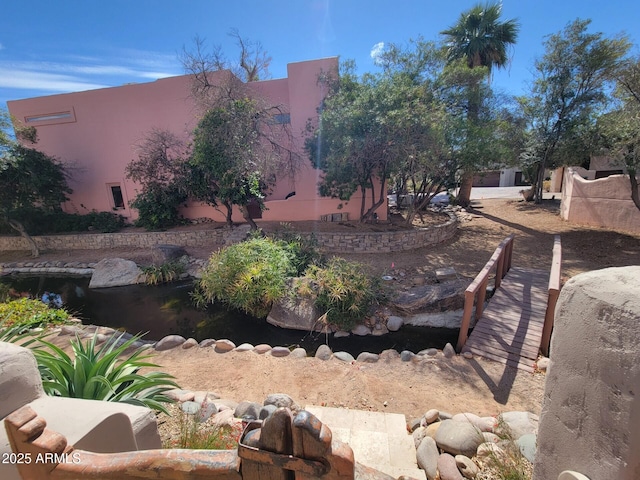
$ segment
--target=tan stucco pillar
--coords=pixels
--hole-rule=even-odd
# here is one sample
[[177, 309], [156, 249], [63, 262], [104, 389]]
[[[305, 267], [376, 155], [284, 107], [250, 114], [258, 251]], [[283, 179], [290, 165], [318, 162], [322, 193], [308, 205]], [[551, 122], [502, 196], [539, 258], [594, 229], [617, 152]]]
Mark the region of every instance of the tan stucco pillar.
[[543, 407], [540, 422], [533, 480], [555, 480], [563, 470], [573, 470], [593, 479], [640, 480], [640, 266], [607, 269], [585, 273], [573, 278], [564, 286], [557, 305], [555, 325], [551, 343], [551, 365], [547, 375]]

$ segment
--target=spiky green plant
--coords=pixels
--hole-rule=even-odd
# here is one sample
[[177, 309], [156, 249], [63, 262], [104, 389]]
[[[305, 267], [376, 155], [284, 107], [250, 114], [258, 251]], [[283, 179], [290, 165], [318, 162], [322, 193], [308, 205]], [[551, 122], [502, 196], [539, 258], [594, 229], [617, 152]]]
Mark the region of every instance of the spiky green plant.
[[225, 248], [212, 255], [198, 283], [194, 298], [201, 305], [216, 301], [223, 302], [234, 308], [240, 309], [255, 317], [264, 317], [269, 313], [272, 303], [284, 295], [286, 278], [295, 275], [294, 254], [283, 243], [266, 238], [254, 238]]
[[185, 271], [185, 265], [180, 261], [171, 261], [158, 265], [152, 265], [141, 268], [145, 277], [145, 283], [149, 285], [156, 285], [162, 283], [168, 283], [177, 280]]
[[328, 323], [335, 324], [344, 329], [351, 329], [357, 323], [362, 321], [369, 313], [372, 306], [376, 303], [381, 292], [378, 282], [374, 278], [367, 274], [363, 265], [354, 262], [350, 262], [338, 257], [334, 257], [324, 266], [311, 265], [305, 272], [305, 276], [313, 281], [315, 286], [312, 292], [303, 288], [298, 290], [300, 294], [309, 294], [315, 297], [314, 303], [319, 310], [325, 312]]
[[74, 355], [73, 359], [57, 346], [44, 340], [39, 342], [48, 348], [37, 348], [33, 350], [37, 360], [45, 391], [47, 395], [127, 403], [166, 412], [163, 404], [173, 402], [165, 393], [169, 390], [178, 386], [171, 375], [160, 372], [151, 372], [139, 373], [142, 367], [155, 368], [160, 366], [147, 361], [152, 355], [144, 353], [144, 348], [137, 348], [131, 354], [126, 354], [141, 337], [137, 335], [120, 344], [123, 334], [115, 336], [98, 346], [98, 338], [95, 333], [85, 344], [78, 337], [70, 342]]

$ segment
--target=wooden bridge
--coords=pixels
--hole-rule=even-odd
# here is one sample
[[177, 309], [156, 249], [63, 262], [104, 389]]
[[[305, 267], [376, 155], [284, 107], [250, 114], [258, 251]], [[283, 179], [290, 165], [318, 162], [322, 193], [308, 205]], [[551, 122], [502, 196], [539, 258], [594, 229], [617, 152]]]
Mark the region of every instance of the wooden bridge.
[[[547, 355], [554, 317], [555, 306], [560, 290], [561, 247], [559, 235], [554, 238], [553, 257], [550, 271], [511, 267], [513, 250], [514, 235], [511, 235], [500, 243], [489, 261], [466, 290], [464, 312], [457, 347], [458, 352], [466, 352], [524, 370], [532, 372], [539, 353]], [[485, 309], [486, 292], [492, 272], [494, 274], [494, 293]], [[470, 336], [468, 332], [473, 315], [477, 321]]]

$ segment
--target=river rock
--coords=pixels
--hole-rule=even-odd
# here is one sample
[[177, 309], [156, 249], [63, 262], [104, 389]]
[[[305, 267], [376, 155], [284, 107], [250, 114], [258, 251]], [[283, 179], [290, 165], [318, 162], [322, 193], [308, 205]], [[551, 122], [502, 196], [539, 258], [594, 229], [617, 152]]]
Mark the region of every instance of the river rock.
[[291, 352], [290, 351], [287, 347], [278, 346], [271, 348], [270, 354], [275, 357], [284, 357], [289, 356]]
[[418, 466], [424, 470], [428, 480], [435, 480], [437, 477], [439, 452], [435, 441], [429, 437], [425, 437], [420, 443], [417, 448], [416, 455]]
[[378, 362], [379, 358], [379, 355], [377, 354], [372, 353], [368, 352], [361, 352], [358, 356], [356, 360], [359, 362], [366, 363], [374, 363]]
[[390, 331], [398, 331], [402, 326], [404, 322], [403, 318], [398, 316], [390, 316], [387, 320], [387, 329]]
[[188, 414], [191, 415], [195, 415], [200, 409], [200, 404], [193, 401], [186, 401], [181, 404], [181, 408], [183, 412]]
[[477, 428], [468, 422], [461, 422], [453, 420], [443, 420], [440, 424], [435, 436], [435, 440], [439, 447], [445, 451], [455, 455], [460, 454], [471, 457], [475, 454], [478, 447], [484, 440]]
[[472, 413], [463, 413], [454, 415], [452, 419], [456, 421], [469, 422], [482, 432], [493, 432], [494, 428], [497, 423], [496, 418], [492, 417], [480, 417]]
[[333, 354], [329, 346], [325, 344], [319, 346], [315, 354], [315, 358], [317, 358], [321, 360], [329, 360]]
[[407, 291], [400, 294], [392, 300], [392, 304], [401, 311], [409, 313], [428, 312], [432, 313], [460, 309], [464, 307], [464, 293], [468, 285], [468, 281], [457, 280], [447, 282], [429, 285], [417, 286], [413, 287]]
[[218, 353], [224, 353], [229, 352], [236, 348], [236, 345], [231, 341], [227, 339], [216, 340], [214, 350]]
[[407, 350], [405, 350], [400, 353], [400, 357], [403, 362], [407, 362], [411, 361], [414, 357], [416, 355], [412, 352]]
[[[285, 328], [309, 331], [325, 331], [326, 325], [322, 322], [317, 321], [322, 316], [315, 307], [313, 297], [304, 295], [284, 295], [274, 302], [272, 308], [267, 317], [267, 322], [278, 327]], [[288, 281], [289, 285], [288, 289], [293, 290], [292, 285], [296, 282], [311, 282], [311, 279], [301, 278], [295, 278]]]
[[525, 434], [518, 438], [516, 442], [522, 454], [529, 462], [534, 463], [536, 452], [537, 438], [535, 434], [531, 433], [532, 434]]
[[455, 356], [456, 354], [455, 350], [451, 344], [447, 343], [443, 349], [443, 355], [447, 358], [451, 358]]
[[412, 435], [414, 442], [415, 447], [418, 448], [421, 443], [425, 437], [426, 435], [426, 428], [421, 426], [418, 426], [413, 430]]
[[204, 339], [199, 343], [199, 347], [202, 348], [211, 347], [209, 346], [215, 345], [216, 340], [214, 339]]
[[469, 479], [475, 479], [479, 471], [478, 466], [469, 458], [463, 455], [456, 455], [455, 460], [458, 468], [463, 477]]
[[365, 325], [361, 324], [359, 324], [354, 327], [351, 331], [351, 333], [355, 335], [362, 336], [370, 335], [371, 333], [371, 329]]
[[259, 415], [262, 405], [254, 402], [246, 401], [242, 401], [237, 406], [234, 411], [234, 417], [239, 418], [245, 418], [249, 417], [252, 419], [258, 419]]
[[221, 427], [228, 426], [233, 426], [235, 422], [234, 421], [234, 410], [230, 409], [221, 410], [217, 413], [211, 417], [210, 421], [212, 425]]
[[179, 335], [168, 335], [163, 338], [155, 344], [155, 351], [161, 351], [168, 350], [174, 348], [183, 344], [186, 340], [185, 338]]
[[259, 413], [259, 418], [260, 420], [264, 420], [269, 417], [279, 408], [274, 405], [264, 405], [261, 409]]
[[458, 468], [455, 458], [451, 455], [447, 453], [442, 453], [438, 458], [437, 463], [437, 467], [439, 474], [440, 480], [463, 480], [463, 477]]
[[500, 415], [500, 423], [496, 433], [501, 434], [507, 434], [512, 436], [512, 438], [517, 439], [524, 434], [537, 433], [539, 417], [533, 413], [521, 411], [513, 411], [511, 412], [505, 412]]
[[355, 360], [353, 356], [350, 353], [342, 351], [334, 352], [333, 356], [338, 359], [344, 362], [349, 363], [354, 362]]
[[187, 255], [184, 247], [179, 246], [175, 245], [165, 244], [159, 244], [152, 247], [151, 252], [152, 262], [156, 265], [161, 265], [173, 261], [177, 260], [183, 256]]
[[185, 349], [189, 349], [198, 346], [198, 342], [194, 338], [190, 338], [188, 339], [182, 343], [181, 348]]
[[89, 284], [89, 288], [101, 288], [130, 285], [134, 284], [141, 283], [142, 279], [142, 270], [132, 261], [119, 258], [104, 259], [97, 263], [94, 270]]
[[202, 403], [199, 410], [196, 414], [196, 420], [201, 423], [206, 421], [213, 415], [218, 413], [218, 409], [216, 405], [212, 402], [207, 401]]
[[342, 338], [347, 337], [351, 335], [350, 332], [342, 331], [344, 330], [339, 330], [334, 333], [334, 338]]
[[284, 408], [288, 408], [292, 409], [295, 404], [294, 400], [288, 395], [283, 393], [273, 393], [275, 394], [270, 394], [264, 399], [263, 405], [273, 405], [279, 408], [283, 407]]
[[400, 358], [400, 353], [394, 349], [386, 349], [386, 350], [381, 351], [379, 359], [384, 361], [389, 362], [397, 359]]
[[254, 347], [253, 351], [258, 354], [264, 354], [270, 351], [272, 348], [270, 345], [266, 344], [259, 344]]
[[431, 424], [439, 420], [439, 410], [435, 409], [430, 409], [425, 413], [423, 417], [426, 424]]
[[435, 440], [435, 437], [438, 430], [441, 424], [441, 422], [434, 422], [426, 427], [426, 429], [425, 434]]
[[254, 350], [255, 347], [251, 344], [247, 343], [242, 343], [241, 345], [237, 346], [234, 350], [234, 351], [239, 352], [243, 352], [250, 351]]
[[305, 358], [307, 357], [307, 353], [305, 349], [301, 347], [296, 347], [295, 349], [290, 352], [290, 357], [293, 358]]

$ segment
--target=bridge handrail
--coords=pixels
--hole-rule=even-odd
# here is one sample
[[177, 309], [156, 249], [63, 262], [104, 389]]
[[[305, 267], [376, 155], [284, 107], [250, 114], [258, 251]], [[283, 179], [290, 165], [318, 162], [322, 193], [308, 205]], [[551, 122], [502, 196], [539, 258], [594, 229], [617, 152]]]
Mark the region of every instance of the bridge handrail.
[[551, 335], [553, 327], [555, 315], [555, 310], [561, 287], [561, 264], [562, 258], [561, 239], [559, 235], [555, 235], [554, 242], [552, 262], [549, 280], [547, 308], [546, 309], [540, 349], [543, 355], [548, 356]]
[[473, 281], [465, 291], [465, 298], [464, 311], [456, 349], [459, 353], [467, 340], [469, 327], [475, 304], [475, 316], [476, 320], [482, 316], [489, 276], [495, 265], [496, 268], [495, 277], [495, 289], [499, 288], [501, 281], [510, 269], [512, 261], [513, 243], [515, 235], [511, 234], [500, 243], [489, 260], [478, 274]]

